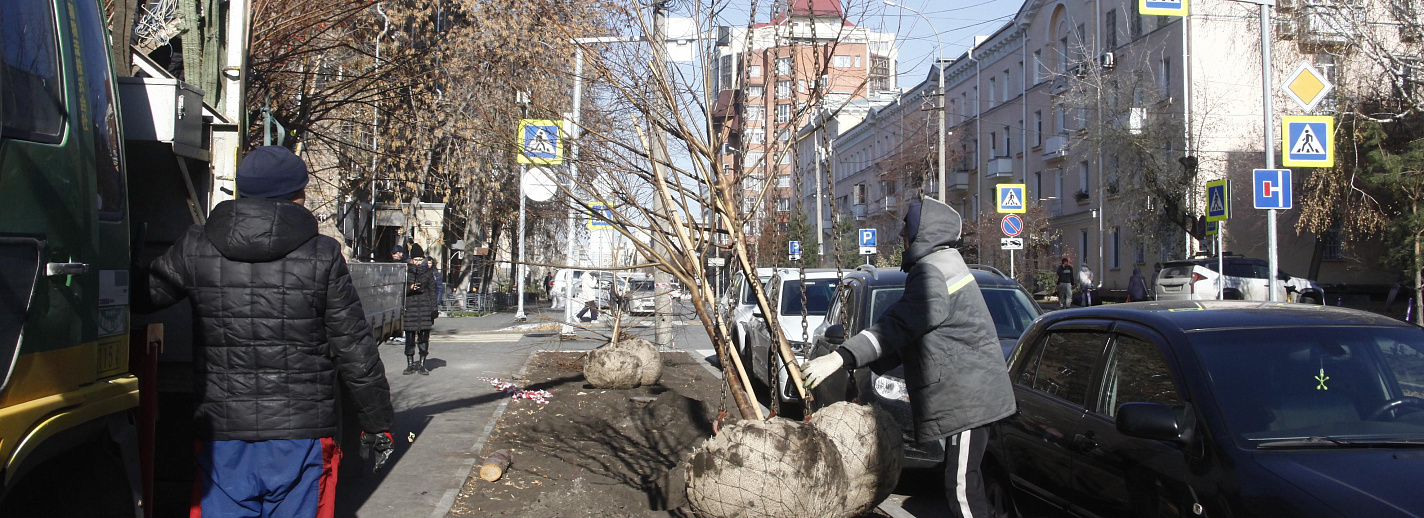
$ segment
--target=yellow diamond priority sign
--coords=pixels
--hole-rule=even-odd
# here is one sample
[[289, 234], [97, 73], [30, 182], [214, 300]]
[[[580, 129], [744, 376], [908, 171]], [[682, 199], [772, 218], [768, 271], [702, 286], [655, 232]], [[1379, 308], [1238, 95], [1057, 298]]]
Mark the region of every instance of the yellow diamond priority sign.
[[1324, 75], [1319, 72], [1308, 62], [1302, 62], [1294, 72], [1288, 76], [1282, 86], [1283, 90], [1307, 112], [1313, 111], [1318, 104], [1327, 97], [1333, 86]]

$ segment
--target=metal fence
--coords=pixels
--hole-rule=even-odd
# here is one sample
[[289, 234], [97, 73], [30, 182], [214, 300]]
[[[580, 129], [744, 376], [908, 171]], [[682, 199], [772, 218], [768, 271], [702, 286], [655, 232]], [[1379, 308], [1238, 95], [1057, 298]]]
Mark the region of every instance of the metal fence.
[[400, 330], [404, 301], [404, 292], [406, 281], [406, 265], [399, 263], [352, 263], [348, 265], [354, 285], [367, 319], [378, 338], [389, 336]]

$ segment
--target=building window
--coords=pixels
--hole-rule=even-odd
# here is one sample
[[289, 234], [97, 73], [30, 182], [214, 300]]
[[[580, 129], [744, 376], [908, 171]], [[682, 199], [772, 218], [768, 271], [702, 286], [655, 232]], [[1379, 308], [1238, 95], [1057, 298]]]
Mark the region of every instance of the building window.
[[1056, 134], [1066, 134], [1066, 110], [1061, 106], [1054, 109], [1054, 129]]
[[775, 210], [778, 212], [789, 212], [791, 204], [791, 198], [777, 198], [775, 202]]
[[784, 129], [779, 132], [778, 131], [777, 140], [782, 142], [789, 141], [791, 136], [791, 130], [787, 129]]
[[[764, 155], [763, 151], [748, 151], [745, 155], [743, 163], [748, 166], [757, 166], [761, 165]], [[761, 131], [764, 138], [764, 130]]]
[[1159, 94], [1162, 99], [1166, 99], [1170, 97], [1171, 91], [1171, 61], [1170, 57], [1163, 57], [1160, 63], [1160, 71], [1159, 76], [1160, 80], [1159, 89]]
[[1066, 35], [1059, 40], [1058, 56], [1059, 60], [1057, 74], [1066, 74], [1068, 69], [1069, 55], [1069, 40]]
[[1112, 255], [1111, 268], [1116, 269], [1121, 268], [1120, 259], [1120, 231], [1118, 227], [1113, 227], [1111, 235], [1111, 251]]
[[1074, 63], [1082, 62], [1087, 51], [1086, 44], [1086, 37], [1085, 24], [1079, 24], [1076, 29], [1075, 33], [1076, 37], [1074, 57]]
[[[1079, 263], [1080, 265], [1087, 264], [1087, 256], [1089, 239], [1087, 230], [1080, 230], [1080, 246]], [[1103, 272], [1095, 272], [1100, 275]], [[1094, 279], [1095, 282], [1098, 279]]]
[[1139, 240], [1136, 245], [1134, 255], [1134, 264], [1139, 264], [1137, 265], [1145, 264], [1145, 244], [1143, 241]]
[[745, 140], [750, 144], [765, 144], [765, 129], [760, 127], [756, 127], [754, 128], [748, 128], [744, 131], [745, 135]]
[[1338, 224], [1318, 237], [1322, 243], [1322, 260], [1329, 261], [1341, 261], [1345, 260], [1340, 228]]
[[781, 99], [789, 98], [793, 97], [793, 89], [794, 81], [778, 81], [776, 85], [776, 98]]
[[792, 163], [793, 155], [794, 153], [790, 152], [780, 153], [780, 158], [778, 162], [781, 165], [789, 165]]
[[762, 77], [762, 65], [750, 65], [748, 68], [748, 77]]
[[857, 55], [853, 57], [853, 66], [857, 68], [861, 67], [861, 56]]
[[1003, 94], [1002, 98], [1004, 102], [1009, 101], [1013, 96], [1011, 95], [1010, 70], [1003, 70], [1003, 81], [1002, 85], [1003, 89]]
[[781, 174], [777, 176], [776, 187], [781, 188], [791, 188], [791, 178], [789, 174]]
[[867, 204], [866, 183], [858, 183], [853, 186], [852, 195], [854, 205], [863, 205]]
[[1040, 201], [1044, 199], [1042, 185], [1042, 172], [1034, 172], [1034, 192], [1036, 199]]
[[1110, 50], [1114, 49], [1118, 46], [1117, 37], [1116, 24], [1118, 16], [1115, 9], [1111, 9], [1105, 15], [1104, 26], [1105, 36], [1105, 43], [1106, 49]]
[[1090, 167], [1088, 161], [1081, 161], [1079, 167], [1079, 192], [1082, 194], [1089, 194], [1089, 183]]
[[1040, 147], [1043, 145], [1043, 117], [1040, 109], [1033, 113], [1033, 121], [1034, 147]]
[[779, 57], [775, 63], [777, 75], [791, 75], [792, 57]]
[[[1004, 140], [1004, 154], [1003, 156], [1007, 157], [1012, 155], [1011, 138], [1011, 128], [1008, 126], [1004, 126], [1003, 130]], [[1020, 126], [1022, 125], [1022, 121], [1020, 121]]]
[[765, 116], [764, 113], [764, 107], [760, 105], [750, 105], [746, 107], [745, 114], [745, 119], [749, 121], [757, 121], [759, 122], [764, 121]]
[[791, 121], [792, 117], [792, 104], [777, 104], [776, 115], [776, 123], [787, 123]]
[[997, 132], [990, 132], [991, 151], [990, 156], [991, 159], [999, 156], [997, 142]]
[[1042, 49], [1038, 50], [1035, 50], [1033, 54], [1033, 82], [1035, 85], [1043, 80], [1044, 64], [1042, 61]]
[[1139, 11], [1139, 6], [1138, 2], [1131, 2], [1133, 11], [1129, 17], [1131, 37], [1135, 38], [1142, 35], [1143, 29], [1142, 17]]
[[760, 98], [764, 97], [764, 86], [749, 86], [746, 90], [748, 98]]
[[997, 105], [997, 98], [996, 79], [991, 77], [989, 80], [989, 107], [992, 108]]
[[847, 55], [835, 55], [832, 59], [832, 66], [838, 68], [848, 68], [853, 66], [852, 57]]

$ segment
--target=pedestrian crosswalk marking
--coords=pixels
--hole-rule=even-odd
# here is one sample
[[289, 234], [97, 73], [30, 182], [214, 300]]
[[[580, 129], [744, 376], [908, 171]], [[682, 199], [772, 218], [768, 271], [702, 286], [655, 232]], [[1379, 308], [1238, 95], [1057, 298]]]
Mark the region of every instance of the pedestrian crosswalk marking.
[[1326, 153], [1319, 143], [1319, 138], [1315, 134], [1310, 125], [1305, 125], [1296, 141], [1293, 145], [1291, 151], [1292, 154], [1309, 154], [1314, 155]]

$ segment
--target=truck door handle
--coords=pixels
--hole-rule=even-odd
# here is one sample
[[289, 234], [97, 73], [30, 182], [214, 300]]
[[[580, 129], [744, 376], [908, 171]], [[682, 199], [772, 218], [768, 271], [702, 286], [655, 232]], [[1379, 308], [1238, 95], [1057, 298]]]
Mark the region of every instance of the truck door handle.
[[86, 263], [46, 263], [46, 276], [51, 277], [86, 274], [89, 270], [89, 265]]

